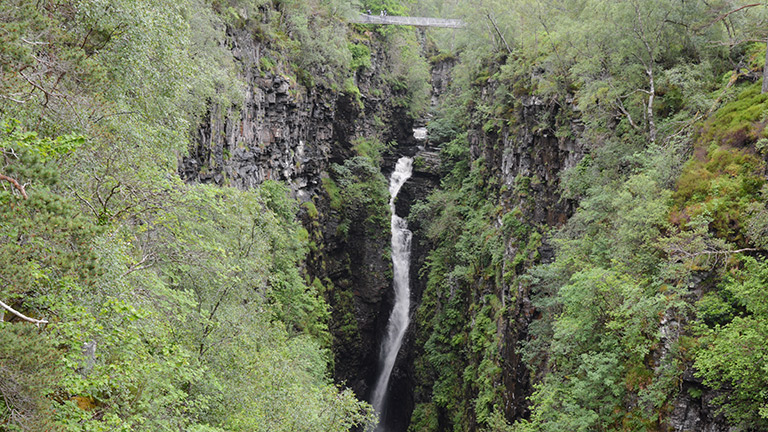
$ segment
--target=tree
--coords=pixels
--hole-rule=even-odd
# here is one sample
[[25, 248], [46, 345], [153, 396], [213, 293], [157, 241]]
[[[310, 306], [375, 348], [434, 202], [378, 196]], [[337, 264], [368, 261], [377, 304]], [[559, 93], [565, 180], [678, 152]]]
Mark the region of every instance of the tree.
[[716, 318], [713, 301], [702, 300], [699, 305], [703, 321], [725, 316], [721, 310], [727, 309], [732, 319], [722, 323], [710, 321], [709, 326], [701, 322], [699, 330], [702, 334], [701, 344], [696, 353], [695, 367], [697, 376], [703, 378], [705, 383], [717, 389], [729, 389], [716, 398], [725, 416], [746, 429], [764, 429], [768, 424], [768, 397], [766, 373], [768, 366], [768, 348], [765, 343], [768, 333], [768, 303], [764, 294], [768, 276], [768, 264], [762, 260], [746, 256], [741, 258], [742, 267], [732, 273], [711, 296], [720, 299]]
[[[740, 26], [736, 26], [732, 21], [732, 15], [744, 10], [761, 6], [767, 6], [767, 3], [761, 3], [740, 4], [741, 2], [731, 0], [724, 3], [720, 8], [711, 10], [716, 13], [723, 12], [702, 27], [708, 27], [718, 23], [722, 23], [726, 29], [731, 39], [729, 42], [732, 47], [745, 41], [736, 39], [738, 35], [735, 33], [739, 30], [744, 31], [744, 29], [763, 29], [765, 25], [764, 13], [759, 13], [751, 19], [749, 24]], [[763, 31], [757, 30], [757, 33], [763, 35], [762, 40], [766, 41], [765, 64], [763, 68], [761, 93], [768, 93], [768, 35]], [[747, 37], [755, 33], [755, 30], [746, 30]]]

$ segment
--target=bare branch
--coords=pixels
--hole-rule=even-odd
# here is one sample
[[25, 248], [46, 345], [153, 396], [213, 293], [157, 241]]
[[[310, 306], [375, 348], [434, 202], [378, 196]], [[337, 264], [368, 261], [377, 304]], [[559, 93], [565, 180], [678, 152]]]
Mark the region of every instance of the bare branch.
[[744, 74], [740, 72], [734, 71], [726, 86], [712, 105], [707, 112], [707, 116], [711, 115], [719, 105], [723, 98], [726, 94], [729, 88], [731, 88], [737, 81], [739, 77]]
[[151, 253], [146, 255], [138, 262], [130, 267], [126, 272], [121, 275], [122, 278], [134, 272], [146, 269], [152, 267], [155, 263], [151, 263], [144, 265], [148, 259], [152, 258], [154, 254]]
[[9, 182], [20, 192], [24, 199], [28, 199], [28, 196], [25, 190], [25, 187], [18, 182], [17, 180], [7, 176], [0, 174], [0, 180], [4, 180]]
[[505, 46], [509, 54], [512, 54], [512, 51], [509, 45], [504, 37], [490, 13], [486, 15], [489, 20], [493, 26], [496, 32]]
[[35, 45], [50, 45], [50, 43], [49, 42], [33, 41], [28, 40], [22, 37], [23, 38], [20, 38], [22, 41], [28, 44]]
[[743, 248], [741, 249], [734, 250], [716, 251], [705, 251], [700, 253], [703, 254], [724, 254], [726, 255], [747, 252], [751, 252], [760, 251], [763, 249], [757, 248]]
[[26, 103], [26, 101], [18, 99], [12, 98], [14, 97], [4, 95], [0, 95], [0, 98], [7, 99], [5, 100], [10, 100], [14, 102], [22, 104]]
[[27, 316], [17, 311], [5, 303], [0, 300], [0, 306], [22, 319], [35, 324], [39, 328], [41, 324], [48, 324], [48, 321], [44, 319], [42, 320], [38, 320]]
[[46, 101], [47, 100], [49, 96], [57, 96], [55, 97], [62, 96], [59, 94], [54, 94], [50, 91], [44, 88], [39, 84], [35, 82], [29, 77], [21, 71], [19, 71], [19, 75], [20, 75], [32, 86], [43, 92], [46, 97]]
[[100, 215], [99, 214], [92, 204], [89, 201], [82, 197], [73, 189], [72, 191], [76, 197], [84, 203], [93, 212], [94, 216], [98, 217]]
[[744, 5], [723, 14], [716, 18], [712, 21], [695, 29], [696, 31], [702, 30], [715, 24], [716, 23], [725, 19], [732, 14], [741, 10], [748, 8], [765, 5], [763, 3], [754, 3], [752, 4]]
[[626, 109], [621, 99], [617, 99], [616, 105], [619, 110], [626, 116], [630, 124], [635, 130], [639, 130], [640, 129], [638, 125], [634, 122], [632, 117], [630, 113]]

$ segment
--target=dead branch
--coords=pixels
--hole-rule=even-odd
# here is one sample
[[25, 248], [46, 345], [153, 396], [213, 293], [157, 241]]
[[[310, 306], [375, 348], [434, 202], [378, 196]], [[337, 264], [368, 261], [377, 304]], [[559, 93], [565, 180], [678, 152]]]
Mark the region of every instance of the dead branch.
[[4, 180], [9, 182], [20, 192], [24, 199], [28, 199], [28, 196], [25, 190], [25, 187], [18, 182], [17, 180], [7, 176], [0, 174], [0, 180]]
[[677, 244], [673, 244], [665, 248], [668, 254], [679, 262], [689, 261], [690, 262], [700, 257], [706, 257], [707, 265], [712, 266], [716, 266], [724, 258], [726, 259], [734, 254], [746, 252], [756, 252], [761, 251], [764, 249], [754, 248], [745, 248], [733, 250], [723, 249], [717, 249], [711, 248], [699, 251], [693, 251], [687, 250], [686, 245]]
[[41, 324], [48, 324], [48, 321], [44, 319], [42, 320], [38, 320], [27, 316], [17, 311], [5, 303], [0, 300], [0, 306], [22, 319], [35, 324], [39, 328]]
[[503, 35], [497, 25], [490, 13], [489, 14], [488, 12], [487, 17], [493, 26], [496, 32], [505, 46], [509, 54], [512, 54], [512, 51], [504, 36]]
[[19, 75], [23, 77], [30, 85], [39, 90], [43, 92], [46, 97], [47, 100], [48, 97], [55, 96], [61, 96], [58, 94], [54, 94], [43, 87], [39, 84], [35, 82], [29, 77], [21, 71], [19, 71]]
[[77, 198], [81, 201], [93, 212], [94, 216], [98, 218], [99, 214], [97, 210], [94, 207], [89, 201], [82, 197], [75, 190], [71, 190]]
[[27, 102], [19, 99], [16, 99], [10, 96], [2, 95], [0, 95], [0, 98], [12, 101], [18, 103], [23, 104]]
[[143, 257], [140, 261], [130, 267], [126, 272], [121, 275], [122, 278], [134, 272], [146, 269], [151, 267], [155, 264], [151, 262], [145, 265], [148, 259], [152, 258], [155, 254], [149, 253]]
[[682, 126], [675, 132], [665, 137], [665, 146], [671, 142], [675, 138], [685, 133], [688, 129], [702, 118], [704, 117], [704, 114], [697, 112], [697, 114], [690, 119], [683, 122]]
[[617, 97], [617, 100], [615, 104], [616, 106], [623, 115], [625, 115], [628, 120], [630, 124], [635, 130], [639, 130], [640, 129], [638, 125], [634, 122], [632, 117], [630, 113], [626, 109], [621, 99]]
[[718, 22], [723, 20], [732, 14], [741, 10], [748, 8], [765, 5], [763, 3], [755, 3], [751, 4], [745, 5], [732, 10], [725, 13], [716, 18], [712, 21], [699, 27], [695, 28], [696, 31], [699, 31], [711, 26]]
[[35, 41], [31, 41], [26, 39], [22, 37], [21, 40], [26, 43], [32, 45], [50, 45], [50, 43], [49, 42]]
[[739, 77], [744, 74], [739, 71], [734, 71], [726, 86], [715, 101], [713, 103], [706, 115], [708, 117], [715, 111], [726, 94], [729, 88], [731, 88], [737, 81]]
[[688, 255], [694, 256], [705, 255], [727, 255], [746, 252], [760, 251], [763, 249], [755, 248], [741, 248], [743, 249], [731, 250], [716, 250], [712, 251], [710, 250], [702, 251]]

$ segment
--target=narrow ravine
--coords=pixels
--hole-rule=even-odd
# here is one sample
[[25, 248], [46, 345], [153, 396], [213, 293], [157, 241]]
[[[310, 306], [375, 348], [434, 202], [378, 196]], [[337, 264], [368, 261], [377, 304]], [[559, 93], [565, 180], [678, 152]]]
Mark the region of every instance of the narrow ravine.
[[[373, 390], [371, 402], [379, 416], [384, 412], [387, 390], [391, 374], [407, 328], [409, 324], [410, 292], [409, 277], [410, 254], [412, 233], [408, 230], [407, 221], [396, 214], [395, 201], [398, 193], [403, 185], [412, 174], [412, 159], [408, 157], [401, 157], [397, 162], [395, 169], [391, 175], [389, 184], [391, 218], [393, 274], [394, 304], [387, 326], [387, 332], [381, 346], [379, 363], [380, 367], [379, 375]], [[383, 432], [383, 426], [379, 425], [377, 431]]]

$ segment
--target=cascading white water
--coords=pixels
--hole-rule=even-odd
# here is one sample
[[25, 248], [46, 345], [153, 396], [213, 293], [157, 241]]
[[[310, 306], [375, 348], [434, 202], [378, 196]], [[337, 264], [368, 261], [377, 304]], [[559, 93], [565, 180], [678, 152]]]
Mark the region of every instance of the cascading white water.
[[407, 223], [404, 219], [397, 216], [395, 210], [395, 199], [402, 186], [412, 174], [412, 158], [403, 157], [398, 160], [394, 171], [391, 176], [389, 185], [391, 218], [393, 271], [394, 275], [393, 286], [395, 296], [394, 305], [387, 326], [387, 333], [381, 347], [380, 356], [380, 374], [375, 385], [371, 402], [377, 413], [381, 414], [391, 373], [409, 323], [410, 293], [409, 278], [410, 251], [412, 234], [407, 228]]

